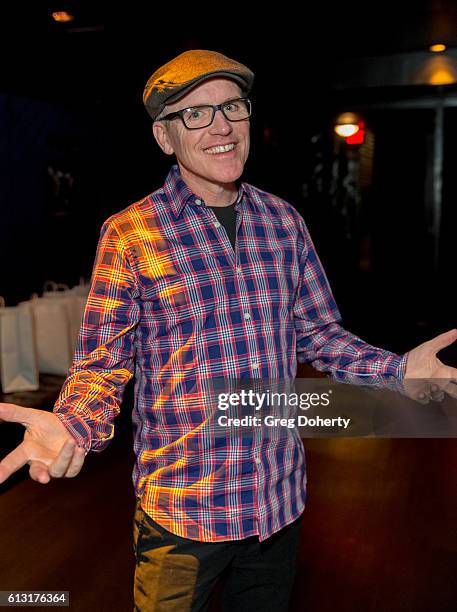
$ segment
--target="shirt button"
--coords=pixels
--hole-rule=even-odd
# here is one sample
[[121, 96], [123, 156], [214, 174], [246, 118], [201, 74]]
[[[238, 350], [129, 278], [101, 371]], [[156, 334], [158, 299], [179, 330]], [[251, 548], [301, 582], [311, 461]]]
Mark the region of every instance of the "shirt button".
[[260, 366], [258, 362], [253, 362], [252, 364], [252, 368], [255, 369], [259, 369]]
[[236, 272], [239, 274], [241, 274], [242, 270], [241, 267], [238, 266], [236, 269]]
[[215, 227], [218, 228], [221, 226], [220, 222], [216, 221], [214, 224]]
[[244, 315], [244, 319], [246, 320], [250, 320], [251, 318], [251, 316], [249, 312], [245, 312]]
[[195, 201], [196, 204], [198, 205], [202, 204], [202, 200], [197, 198]]
[[255, 457], [255, 462], [257, 465], [261, 465], [261, 463], [262, 463], [260, 458], [259, 457]]

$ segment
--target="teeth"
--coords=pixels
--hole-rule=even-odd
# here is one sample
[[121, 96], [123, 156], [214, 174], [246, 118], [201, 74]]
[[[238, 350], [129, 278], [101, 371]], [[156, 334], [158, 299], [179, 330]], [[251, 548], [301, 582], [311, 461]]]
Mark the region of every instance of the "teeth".
[[227, 152], [233, 150], [235, 146], [233, 143], [222, 146], [219, 146], [211, 148], [205, 150], [206, 153], [213, 154]]

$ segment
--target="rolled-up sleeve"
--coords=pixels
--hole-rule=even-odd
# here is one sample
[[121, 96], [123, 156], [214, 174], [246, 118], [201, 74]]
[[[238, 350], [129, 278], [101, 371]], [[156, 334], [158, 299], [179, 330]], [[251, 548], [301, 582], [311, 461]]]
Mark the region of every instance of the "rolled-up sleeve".
[[119, 412], [124, 389], [134, 372], [135, 332], [139, 319], [138, 294], [130, 259], [119, 232], [109, 219], [102, 228], [93, 271], [90, 290], [79, 334], [73, 362], [53, 411], [69, 431], [86, 450], [102, 451], [114, 436], [114, 418]]
[[393, 378], [403, 379], [407, 355], [401, 356], [386, 350], [372, 346], [340, 326], [341, 317], [324, 271], [304, 222], [300, 221], [300, 227], [304, 244], [300, 264], [300, 279], [294, 307], [294, 321], [297, 340], [297, 361], [310, 363], [318, 370], [330, 373], [333, 378], [347, 382], [364, 380], [371, 383], [384, 383]]

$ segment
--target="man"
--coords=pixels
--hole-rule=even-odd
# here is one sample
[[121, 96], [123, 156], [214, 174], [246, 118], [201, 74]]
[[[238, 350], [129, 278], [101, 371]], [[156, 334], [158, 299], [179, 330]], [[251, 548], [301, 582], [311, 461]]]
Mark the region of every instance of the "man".
[[402, 378], [456, 378], [457, 370], [440, 363], [435, 354], [457, 338], [455, 329], [423, 344], [402, 357], [367, 344], [339, 326], [339, 313], [303, 220], [291, 205], [246, 183], [239, 183], [249, 151], [250, 92], [254, 74], [245, 66], [213, 51], [188, 51], [154, 72], [147, 84], [143, 100], [153, 120], [153, 134], [162, 151], [177, 158], [162, 188], [110, 218], [103, 226], [89, 296], [74, 361], [53, 413], [8, 405], [0, 406], [0, 418], [25, 424], [24, 442], [0, 463], [0, 482], [28, 462], [32, 479], [45, 484], [53, 477], [74, 477], [80, 472], [87, 450], [102, 451], [113, 436], [113, 420], [119, 409], [125, 383], [136, 373], [134, 416], [136, 461], [133, 479], [138, 500], [134, 521], [134, 545], [136, 557], [135, 600], [136, 610], [205, 610], [217, 578], [225, 574], [224, 601], [227, 610], [286, 610], [294, 574], [299, 522], [305, 505], [305, 473], [303, 446], [289, 439], [282, 445], [258, 445], [253, 438], [226, 440], [224, 445], [199, 434], [204, 418], [192, 402], [192, 382], [205, 378], [294, 379], [298, 358], [341, 379], [359, 374], [379, 381]]

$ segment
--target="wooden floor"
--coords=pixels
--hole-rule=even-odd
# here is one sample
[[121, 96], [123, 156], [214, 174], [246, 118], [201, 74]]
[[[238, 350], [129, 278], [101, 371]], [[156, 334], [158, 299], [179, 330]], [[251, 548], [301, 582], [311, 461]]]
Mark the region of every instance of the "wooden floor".
[[[309, 483], [296, 580], [290, 609], [294, 611], [321, 612], [333, 611], [388, 612], [457, 612], [457, 440], [315, 439], [306, 441]], [[133, 459], [130, 430], [123, 422], [118, 435], [105, 452], [88, 456], [82, 473], [75, 479], [53, 481], [45, 486], [26, 479], [27, 469], [13, 483], [0, 486], [0, 590], [70, 590], [71, 609], [77, 611], [132, 611], [133, 558], [131, 527], [134, 500], [131, 473]], [[212, 609], [220, 609], [216, 600]]]

